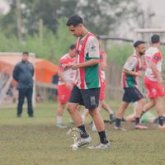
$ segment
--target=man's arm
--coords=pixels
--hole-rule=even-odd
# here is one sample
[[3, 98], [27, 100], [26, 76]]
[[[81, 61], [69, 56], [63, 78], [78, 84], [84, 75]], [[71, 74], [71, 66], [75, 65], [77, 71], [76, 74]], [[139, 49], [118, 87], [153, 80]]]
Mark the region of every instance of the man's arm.
[[102, 70], [105, 70], [107, 66], [107, 53], [103, 52], [102, 59], [100, 65]]
[[123, 69], [123, 73], [124, 72], [127, 74], [134, 76], [142, 76], [142, 74], [139, 70], [138, 72], [125, 69]]
[[132, 57], [132, 56], [128, 58], [123, 68], [123, 72], [124, 72], [129, 75], [134, 76], [142, 76], [142, 75], [141, 71], [134, 71], [137, 65], [138, 60], [137, 59], [136, 57]]
[[151, 66], [152, 71], [156, 78], [159, 82], [163, 82], [163, 79], [161, 74], [158, 70], [155, 63], [153, 63], [152, 61]]
[[162, 60], [162, 57], [160, 53], [158, 52], [159, 53], [155, 53], [151, 62], [150, 68], [151, 66], [152, 71], [156, 78], [159, 82], [162, 82], [163, 80], [161, 73], [157, 68], [156, 65], [158, 62]]
[[34, 69], [35, 71], [33, 64], [32, 65], [32, 69], [33, 67], [32, 72], [32, 76], [34, 76]]
[[13, 77], [18, 83], [19, 77], [19, 67], [20, 66], [16, 65], [13, 71]]
[[99, 59], [91, 59], [83, 63], [73, 65], [72, 68], [73, 69], [83, 68], [95, 65], [99, 64]]
[[58, 72], [58, 74], [61, 80], [65, 83], [66, 83], [66, 82], [63, 75], [63, 71], [59, 69]]

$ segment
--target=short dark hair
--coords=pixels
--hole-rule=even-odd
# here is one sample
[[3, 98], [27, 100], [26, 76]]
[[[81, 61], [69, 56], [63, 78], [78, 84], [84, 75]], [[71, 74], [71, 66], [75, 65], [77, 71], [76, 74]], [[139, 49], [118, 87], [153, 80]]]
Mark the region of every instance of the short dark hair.
[[134, 43], [133, 45], [135, 48], [142, 44], [146, 44], [144, 43], [146, 42], [139, 40], [135, 42]]
[[68, 20], [66, 24], [68, 26], [72, 26], [70, 25], [77, 26], [79, 24], [83, 24], [83, 19], [78, 15], [75, 15], [71, 16]]
[[76, 48], [76, 46], [77, 45], [73, 44], [71, 45], [70, 45], [69, 49], [72, 50]]
[[26, 55], [29, 56], [29, 52], [26, 51], [22, 53], [22, 55]]
[[151, 42], [152, 44], [157, 43], [161, 42], [160, 41], [160, 36], [156, 34], [155, 34], [151, 36]]

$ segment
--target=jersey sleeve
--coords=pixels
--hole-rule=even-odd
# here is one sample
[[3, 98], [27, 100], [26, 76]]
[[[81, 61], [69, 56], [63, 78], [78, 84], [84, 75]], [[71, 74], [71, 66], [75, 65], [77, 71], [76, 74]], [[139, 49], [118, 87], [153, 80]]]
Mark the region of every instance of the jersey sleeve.
[[63, 59], [60, 59], [59, 62], [59, 69], [62, 73], [63, 72], [65, 68], [65, 64]]
[[99, 43], [97, 39], [95, 37], [91, 36], [88, 41], [87, 43], [88, 45], [87, 51], [88, 55], [88, 57], [92, 59], [95, 58], [99, 59], [100, 58], [99, 47]]
[[13, 71], [13, 78], [17, 81], [19, 81], [19, 64], [21, 63], [18, 63], [15, 67]]
[[152, 60], [152, 62], [156, 64], [162, 60], [162, 57], [160, 52], [158, 52], [154, 54]]
[[128, 71], [132, 71], [136, 68], [137, 62], [138, 62], [136, 57], [129, 57], [125, 64], [124, 65], [123, 69], [130, 70]]

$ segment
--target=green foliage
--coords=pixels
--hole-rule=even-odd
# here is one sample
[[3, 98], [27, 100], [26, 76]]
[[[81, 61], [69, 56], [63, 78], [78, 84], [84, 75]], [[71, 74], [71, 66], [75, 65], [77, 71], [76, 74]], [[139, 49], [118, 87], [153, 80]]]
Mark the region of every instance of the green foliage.
[[133, 48], [131, 44], [121, 43], [123, 44], [119, 43], [121, 44], [116, 44], [112, 45], [110, 50], [108, 52], [110, 53], [108, 53], [110, 61], [114, 62], [118, 65], [120, 65], [120, 66], [124, 64], [125, 60], [132, 54], [133, 54]]
[[48, 59], [56, 63], [58, 63], [58, 58], [67, 52], [70, 45], [75, 42], [75, 38], [70, 34], [65, 24], [66, 24], [66, 19], [60, 19], [59, 22], [59, 27], [55, 35], [51, 30], [50, 30], [44, 27], [42, 33], [42, 37], [37, 34], [33, 35], [27, 35], [26, 37], [26, 41], [19, 42], [17, 38], [13, 35], [8, 38], [2, 33], [0, 33], [0, 48], [1, 52], [5, 51], [10, 52], [14, 52], [27, 51], [35, 53], [37, 57]]
[[[81, 1], [73, 0], [33, 0], [20, 0], [21, 5], [20, 6], [24, 5], [24, 7], [20, 7], [20, 11], [21, 15], [20, 17], [21, 25], [20, 29], [25, 28], [27, 34], [33, 34], [37, 32], [38, 26], [38, 22], [41, 18], [43, 20], [44, 26], [54, 32], [56, 32], [58, 28], [58, 18], [68, 17], [74, 14], [79, 14], [83, 17], [88, 28], [93, 32], [97, 34], [109, 34], [109, 32], [114, 32], [123, 22], [128, 24], [130, 19], [136, 24], [138, 23], [137, 18], [139, 18], [142, 11], [138, 5], [138, 2], [134, 0], [101, 0], [79, 0]], [[16, 0], [11, 0], [11, 9], [9, 13], [2, 18], [2, 25], [1, 23], [2, 28], [6, 33], [11, 31], [16, 33], [17, 21], [18, 17], [17, 16], [17, 12], [19, 8], [16, 7]]]

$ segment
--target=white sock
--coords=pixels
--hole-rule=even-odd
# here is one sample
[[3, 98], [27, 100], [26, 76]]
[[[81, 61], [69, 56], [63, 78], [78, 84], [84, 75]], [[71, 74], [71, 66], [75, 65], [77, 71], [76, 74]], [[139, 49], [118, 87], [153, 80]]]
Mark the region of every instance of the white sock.
[[84, 109], [81, 115], [81, 117], [84, 124], [85, 122], [85, 121], [88, 111], [87, 109]]
[[92, 123], [92, 131], [97, 131], [96, 127], [93, 121]]
[[63, 117], [61, 116], [57, 116], [56, 119], [56, 123], [58, 124], [62, 124], [63, 122]]

